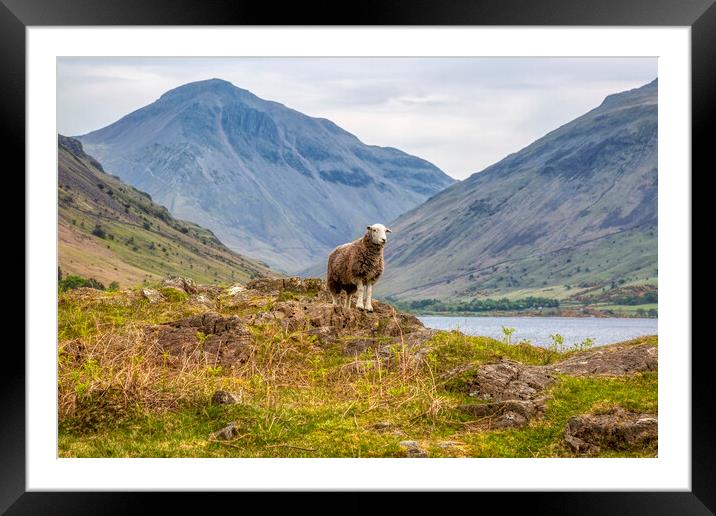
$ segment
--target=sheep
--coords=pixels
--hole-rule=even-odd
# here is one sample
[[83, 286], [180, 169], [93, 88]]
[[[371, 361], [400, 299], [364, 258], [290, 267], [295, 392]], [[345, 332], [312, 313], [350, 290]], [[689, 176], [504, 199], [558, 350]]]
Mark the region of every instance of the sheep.
[[346, 292], [345, 308], [350, 308], [353, 294], [357, 293], [356, 308], [372, 312], [372, 289], [374, 284], [380, 277], [384, 269], [383, 249], [387, 239], [387, 234], [392, 231], [381, 224], [374, 224], [367, 227], [366, 233], [360, 238], [352, 242], [338, 246], [329, 254], [327, 268], [327, 286], [334, 306], [338, 304], [338, 297], [342, 291]]

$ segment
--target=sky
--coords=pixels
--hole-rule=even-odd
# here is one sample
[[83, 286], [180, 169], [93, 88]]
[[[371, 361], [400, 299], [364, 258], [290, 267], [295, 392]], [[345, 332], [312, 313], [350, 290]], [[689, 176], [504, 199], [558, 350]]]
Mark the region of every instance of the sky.
[[57, 110], [58, 132], [69, 136], [80, 135], [110, 124], [127, 114], [156, 100], [166, 91], [189, 82], [214, 78], [224, 79], [265, 99], [276, 101], [311, 116], [328, 118], [367, 144], [394, 147], [428, 160], [456, 179], [464, 179], [524, 147], [549, 132], [598, 106], [607, 95], [641, 86], [657, 78], [657, 59], [652, 57], [616, 58], [486, 58], [482, 57], [438, 58], [213, 58], [74, 57], [57, 59]]

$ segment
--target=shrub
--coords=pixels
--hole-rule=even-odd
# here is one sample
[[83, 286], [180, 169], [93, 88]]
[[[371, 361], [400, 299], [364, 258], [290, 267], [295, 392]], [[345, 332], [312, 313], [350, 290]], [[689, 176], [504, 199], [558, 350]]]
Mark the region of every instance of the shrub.
[[93, 278], [85, 278], [75, 275], [66, 275], [63, 279], [59, 280], [58, 284], [60, 291], [65, 291], [83, 287], [93, 288], [99, 290], [106, 290], [103, 284]]
[[103, 239], [106, 238], [106, 233], [104, 229], [99, 225], [96, 225], [92, 232], [91, 232], [93, 235]]

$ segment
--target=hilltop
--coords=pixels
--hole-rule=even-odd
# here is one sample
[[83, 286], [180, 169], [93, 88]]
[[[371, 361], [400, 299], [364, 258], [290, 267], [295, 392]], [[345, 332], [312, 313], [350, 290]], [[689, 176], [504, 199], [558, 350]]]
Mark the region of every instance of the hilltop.
[[106, 285], [115, 281], [122, 285], [134, 284], [149, 280], [157, 280], [168, 275], [182, 275], [203, 283], [242, 281], [273, 274], [267, 265], [235, 253], [222, 244], [212, 232], [196, 224], [174, 218], [166, 208], [152, 201], [151, 196], [128, 185], [116, 177], [106, 173], [99, 161], [86, 153], [78, 140], [59, 135], [58, 144], [58, 245], [59, 263], [62, 273], [94, 278]]

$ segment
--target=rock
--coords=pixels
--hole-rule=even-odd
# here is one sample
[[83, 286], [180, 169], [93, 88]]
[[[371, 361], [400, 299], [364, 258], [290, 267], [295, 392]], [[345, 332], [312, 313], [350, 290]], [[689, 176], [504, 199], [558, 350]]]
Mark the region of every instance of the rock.
[[422, 449], [416, 441], [406, 440], [398, 443], [398, 445], [404, 448], [406, 452], [407, 457], [414, 458], [425, 458], [429, 456], [426, 451]]
[[266, 293], [279, 293], [284, 291], [296, 293], [305, 293], [312, 292], [317, 293], [324, 289], [324, 283], [322, 279], [318, 278], [310, 278], [302, 279], [298, 277], [281, 278], [263, 277], [252, 280], [246, 284], [246, 289]]
[[240, 403], [241, 399], [240, 395], [235, 394], [227, 391], [221, 390], [216, 390], [212, 396], [212, 404], [218, 405], [223, 404], [235, 404]]
[[142, 292], [143, 297], [147, 299], [152, 304], [161, 302], [165, 300], [164, 296], [158, 291], [154, 289], [148, 288], [144, 288]]
[[192, 279], [175, 276], [163, 279], [162, 285], [165, 287], [170, 287], [175, 288], [188, 294], [194, 294], [198, 292], [198, 289], [195, 283]]
[[235, 422], [233, 422], [221, 429], [212, 433], [209, 438], [216, 440], [230, 440], [234, 438], [238, 435], [238, 429]]
[[392, 338], [391, 344], [400, 342], [401, 337], [408, 347], [423, 343], [434, 334], [434, 330], [427, 330], [415, 316], [398, 312], [389, 305], [377, 301], [373, 302], [374, 312], [370, 313], [353, 308], [347, 309], [341, 306], [334, 306], [328, 302], [323, 302], [316, 298], [278, 301], [270, 312], [263, 311], [247, 317], [247, 323], [254, 324], [275, 322], [288, 331], [301, 331], [311, 335], [316, 335], [322, 345], [338, 342], [345, 342], [344, 353], [352, 355], [385, 343], [387, 336]]
[[[540, 417], [544, 414], [546, 399], [543, 391], [555, 381], [553, 374], [537, 366], [529, 366], [510, 360], [503, 360], [499, 362], [483, 365], [476, 369], [471, 379], [467, 380], [465, 388], [470, 395], [489, 402], [462, 405], [457, 408], [464, 412], [481, 418], [479, 425], [487, 429], [520, 428], [526, 426], [531, 419]], [[450, 372], [455, 375], [470, 371], [470, 367], [459, 367]]]
[[594, 454], [603, 449], [622, 450], [634, 447], [645, 447], [656, 446], [658, 441], [658, 421], [656, 415], [631, 412], [619, 407], [615, 407], [607, 412], [596, 414], [585, 414], [572, 417], [567, 424], [564, 433], [564, 442], [573, 452], [581, 454]]
[[194, 356], [200, 359], [205, 359], [210, 363], [216, 363], [226, 365], [238, 364], [246, 361], [250, 355], [251, 334], [238, 316], [225, 317], [213, 312], [208, 312], [168, 323], [154, 328], [157, 333], [157, 344], [161, 351], [165, 351], [174, 356]]
[[553, 365], [546, 367], [552, 371], [575, 376], [594, 375], [615, 376], [658, 370], [658, 348], [648, 344], [640, 344], [631, 346], [608, 346], [577, 354]]
[[468, 382], [468, 391], [470, 396], [475, 396], [487, 400], [528, 400], [532, 399], [555, 381], [554, 375], [539, 367], [529, 366], [510, 360], [504, 360], [496, 363], [483, 365], [477, 370], [473, 379]]
[[382, 432], [390, 430], [392, 428], [392, 424], [388, 422], [380, 422], [373, 425], [372, 428], [373, 429], [379, 432]]
[[246, 291], [246, 287], [242, 285], [238, 284], [234, 284], [226, 289], [225, 293], [231, 296], [234, 296], [242, 292]]
[[545, 408], [545, 400], [542, 398], [532, 400], [511, 400], [488, 403], [462, 405], [457, 408], [466, 413], [485, 419], [483, 422], [487, 428], [519, 428], [523, 427], [532, 419], [543, 415]]
[[192, 298], [192, 302], [203, 305], [208, 306], [213, 306], [214, 304], [213, 300], [208, 297], [207, 295], [202, 293], [197, 295]]

